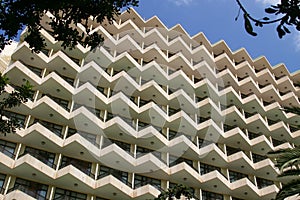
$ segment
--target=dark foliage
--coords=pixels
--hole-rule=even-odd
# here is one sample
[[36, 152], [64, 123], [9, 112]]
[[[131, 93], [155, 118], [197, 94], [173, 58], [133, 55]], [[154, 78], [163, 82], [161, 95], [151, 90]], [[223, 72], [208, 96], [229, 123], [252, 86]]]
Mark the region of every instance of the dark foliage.
[[156, 198], [153, 200], [163, 200], [170, 199], [170, 200], [174, 198], [179, 199], [180, 199], [181, 196], [183, 196], [188, 200], [193, 198], [195, 199], [199, 199], [195, 197], [194, 197], [193, 193], [192, 193], [190, 188], [181, 184], [178, 184], [173, 187], [168, 189], [168, 190], [163, 192]]
[[9, 83], [9, 79], [4, 75], [3, 76], [0, 72], [0, 134], [4, 134], [5, 135], [8, 133], [15, 132], [18, 127], [19, 129], [21, 124], [20, 124], [18, 120], [13, 118], [10, 118], [5, 111], [5, 109], [9, 109], [18, 106], [20, 106], [21, 103], [25, 103], [31, 95], [32, 93], [32, 86], [27, 81], [24, 85], [20, 86], [16, 86], [16, 89], [10, 93], [6, 92], [5, 90], [5, 86]]
[[[92, 29], [88, 25], [88, 20], [92, 19], [98, 23], [101, 23], [105, 18], [111, 23], [115, 16], [119, 14], [122, 8], [128, 8], [131, 6], [137, 6], [139, 0], [54, 0], [50, 1], [32, 0], [0, 0], [0, 29], [3, 33], [0, 33], [0, 51], [3, 50], [4, 46], [10, 43], [11, 40], [16, 39], [20, 30], [24, 29], [25, 25], [28, 29], [28, 33], [25, 38], [33, 51], [38, 52], [44, 48], [45, 44], [44, 40], [41, 36], [39, 31], [41, 28], [45, 28], [51, 31], [56, 41], [62, 41], [62, 46], [65, 48], [74, 48], [79, 42], [84, 46], [88, 45], [93, 48], [99, 45], [103, 39], [97, 32], [92, 33]], [[48, 24], [41, 24], [41, 19], [48, 10], [54, 16]], [[87, 35], [80, 33], [77, 27], [77, 23], [82, 23], [86, 30]], [[44, 26], [49, 26], [50, 28]]]
[[[268, 17], [264, 17], [260, 19], [257, 19], [251, 16], [243, 6], [240, 0], [236, 0], [240, 8], [239, 13], [241, 9], [244, 12], [245, 29], [250, 35], [255, 36], [258, 34], [253, 31], [252, 23], [250, 22], [253, 22], [255, 26], [262, 27], [267, 24], [277, 24], [276, 30], [278, 34], [279, 38], [281, 38], [287, 34], [291, 33], [290, 28], [294, 27], [297, 31], [300, 31], [300, 0], [281, 0], [281, 2], [276, 5], [272, 5], [264, 10], [268, 15], [272, 15], [273, 20]], [[238, 17], [236, 17], [237, 21]]]

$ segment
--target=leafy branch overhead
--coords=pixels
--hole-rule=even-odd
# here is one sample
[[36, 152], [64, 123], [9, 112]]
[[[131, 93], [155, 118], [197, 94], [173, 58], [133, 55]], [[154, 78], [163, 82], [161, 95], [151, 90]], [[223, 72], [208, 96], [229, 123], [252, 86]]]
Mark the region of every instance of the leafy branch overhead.
[[21, 125], [17, 119], [11, 116], [10, 116], [9, 112], [4, 111], [6, 110], [17, 106], [20, 106], [21, 103], [25, 103], [31, 95], [33, 91], [31, 86], [28, 81], [23, 85], [22, 86], [18, 86], [14, 87], [17, 88], [9, 94], [5, 89], [5, 88], [9, 82], [9, 80], [4, 74], [3, 76], [0, 72], [0, 100], [1, 98], [0, 105], [0, 134], [4, 134], [14, 132], [16, 131], [16, 129], [21, 127]]
[[[50, 30], [56, 41], [62, 41], [62, 46], [65, 48], [74, 48], [79, 42], [84, 46], [88, 45], [93, 48], [99, 45], [103, 39], [97, 32], [91, 33], [92, 29], [87, 21], [92, 19], [97, 23], [101, 23], [106, 19], [111, 23], [116, 15], [120, 14], [122, 8], [127, 8], [138, 5], [138, 0], [57, 0], [48, 1], [34, 0], [30, 0], [26, 1], [22, 0], [1, 0], [0, 7], [0, 51], [3, 50], [4, 46], [10, 43], [10, 41], [15, 39], [18, 37], [18, 33], [27, 25], [28, 33], [25, 38], [34, 52], [38, 52], [45, 47], [45, 42], [39, 31], [43, 28]], [[46, 24], [41, 23], [41, 19], [48, 10], [54, 17]], [[87, 35], [79, 32], [76, 24], [81, 23], [85, 28]]]
[[255, 26], [259, 27], [263, 27], [264, 25], [271, 24], [277, 24], [276, 30], [278, 34], [279, 38], [281, 38], [286, 35], [286, 34], [291, 33], [290, 28], [296, 28], [297, 31], [300, 31], [300, 0], [281, 0], [281, 2], [276, 5], [272, 5], [264, 10], [268, 15], [272, 15], [273, 19], [271, 19], [268, 17], [264, 17], [261, 19], [257, 19], [251, 16], [247, 11], [240, 1], [241, 0], [236, 0], [236, 1], [239, 6], [239, 11], [238, 15], [235, 19], [237, 20], [239, 16], [241, 9], [244, 15], [244, 21], [245, 29], [250, 35], [255, 36], [258, 34], [253, 30], [252, 22]]

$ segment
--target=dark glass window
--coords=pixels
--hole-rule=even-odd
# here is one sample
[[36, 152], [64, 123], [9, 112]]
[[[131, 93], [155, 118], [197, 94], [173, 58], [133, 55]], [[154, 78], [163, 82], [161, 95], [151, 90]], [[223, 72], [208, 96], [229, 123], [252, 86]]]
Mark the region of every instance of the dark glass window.
[[171, 167], [181, 163], [184, 162], [193, 168], [194, 168], [193, 165], [193, 161], [182, 157], [178, 157], [180, 158], [170, 155], [169, 156], [169, 167]]
[[99, 179], [109, 175], [113, 175], [114, 177], [118, 179], [122, 182], [131, 187], [131, 184], [128, 179], [128, 173], [126, 172], [111, 168], [101, 165], [99, 169], [99, 173], [98, 178]]
[[267, 156], [260, 155], [258, 154], [252, 153], [252, 158], [254, 163], [267, 159]]
[[201, 175], [211, 172], [215, 170], [219, 171], [220, 173], [221, 171], [220, 167], [218, 167], [202, 163], [200, 163], [200, 171]]
[[248, 175], [242, 173], [229, 170], [229, 174], [230, 182], [233, 182], [246, 177], [247, 179]]
[[82, 161], [84, 160], [79, 160], [77, 159], [64, 156], [63, 156], [60, 167], [60, 169], [65, 167], [69, 165], [72, 165], [86, 174], [92, 177], [92, 179], [94, 175], [91, 172], [91, 168], [92, 164], [90, 162]]
[[4, 115], [10, 119], [15, 121], [20, 127], [20, 128], [24, 128], [24, 127], [26, 116], [24, 115], [13, 112], [8, 111], [4, 110], [2, 112], [3, 116]]
[[13, 188], [9, 189], [9, 192], [16, 190], [19, 190], [33, 197], [38, 200], [45, 200], [47, 195], [48, 186], [46, 185], [19, 178], [16, 178], [16, 180]]
[[223, 195], [215, 193], [202, 190], [202, 200], [221, 200], [225, 199], [223, 197]]
[[28, 154], [36, 158], [50, 167], [55, 168], [55, 164], [54, 163], [55, 159], [55, 155], [56, 154], [41, 150], [26, 146], [25, 150], [23, 154], [23, 155]]
[[63, 126], [49, 122], [43, 120], [37, 119], [36, 120], [35, 118], [34, 123], [38, 122], [39, 123], [51, 131], [58, 136], [62, 138], [63, 136], [62, 132]]
[[10, 158], [14, 158], [15, 156], [14, 152], [15, 153], [16, 144], [14, 143], [3, 140], [0, 140], [0, 152], [1, 152], [6, 155], [10, 157]]
[[6, 175], [4, 174], [0, 174], [0, 194], [3, 194], [4, 192], [4, 186]]
[[256, 176], [257, 186], [259, 189], [272, 185], [273, 183], [274, 185], [273, 181], [257, 177]]
[[86, 200], [87, 196], [86, 194], [76, 192], [68, 190], [65, 190], [60, 188], [56, 188], [55, 191], [54, 198], [52, 199], [57, 200]]
[[152, 178], [139, 175], [135, 174], [134, 183], [134, 188], [138, 188], [145, 185], [149, 184], [160, 190], [161, 186], [161, 180], [156, 179]]

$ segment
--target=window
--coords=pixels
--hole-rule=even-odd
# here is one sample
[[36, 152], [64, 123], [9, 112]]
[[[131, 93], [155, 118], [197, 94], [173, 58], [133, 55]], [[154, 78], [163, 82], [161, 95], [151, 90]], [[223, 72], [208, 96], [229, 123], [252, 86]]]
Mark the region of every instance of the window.
[[14, 158], [15, 157], [14, 152], [15, 152], [16, 144], [14, 143], [3, 140], [0, 140], [0, 152], [1, 152], [6, 155], [10, 157], [10, 158]]
[[178, 157], [180, 158], [170, 155], [169, 156], [169, 167], [171, 167], [181, 163], [184, 162], [193, 168], [194, 168], [193, 165], [193, 161], [182, 157]]
[[132, 154], [130, 150], [131, 145], [127, 143], [120, 141], [112, 139], [106, 138], [104, 138], [102, 146], [102, 148], [104, 148], [114, 143], [115, 144], [117, 145], [125, 151], [130, 154]]
[[126, 172], [111, 168], [101, 165], [99, 169], [99, 173], [98, 178], [99, 179], [109, 175], [113, 175], [114, 177], [118, 179], [122, 182], [131, 187], [131, 184], [128, 179], [128, 173]]
[[49, 122], [38, 119], [36, 119], [35, 118], [34, 123], [38, 122], [39, 123], [51, 131], [58, 136], [62, 138], [63, 136], [62, 132], [63, 126]]
[[60, 188], [56, 188], [54, 196], [54, 198], [52, 199], [57, 200], [86, 200], [87, 196], [86, 194], [75, 192], [74, 191], [66, 190]]
[[92, 177], [94, 176], [91, 172], [91, 165], [93, 165], [89, 162], [83, 161], [84, 160], [79, 160], [77, 159], [64, 156], [63, 156], [60, 167], [60, 169], [65, 167], [69, 165], [72, 165], [86, 174]]
[[252, 158], [254, 163], [267, 159], [267, 156], [260, 155], [258, 154], [252, 153]]
[[274, 185], [273, 181], [257, 177], [256, 176], [257, 186], [259, 189], [272, 185], [273, 183]]
[[73, 129], [69, 127], [68, 129], [67, 138], [72, 136], [73, 135], [77, 133], [90, 142], [99, 148], [99, 144], [96, 142], [96, 138], [97, 136], [93, 134], [88, 133], [83, 131], [79, 131], [75, 129]]
[[198, 137], [199, 148], [202, 148], [209, 145], [213, 143], [214, 142], [206, 140], [199, 138]]
[[160, 190], [161, 186], [161, 181], [157, 179], [152, 178], [139, 175], [135, 174], [134, 183], [134, 188], [136, 188], [149, 184]]
[[42, 97], [44, 96], [48, 96], [50, 98], [55, 102], [65, 109], [65, 110], [69, 111], [68, 104], [69, 106], [69, 101], [67, 100], [52, 96], [48, 94], [43, 94]]
[[6, 116], [10, 119], [16, 122], [20, 127], [20, 128], [24, 128], [25, 121], [26, 117], [27, 116], [16, 113], [4, 110], [2, 112], [4, 113], [2, 114]]
[[153, 154], [155, 156], [159, 159], [161, 160], [161, 152], [160, 152], [153, 150], [138, 146], [137, 145], [136, 156], [137, 158], [149, 153]]
[[55, 155], [56, 154], [41, 150], [26, 146], [25, 150], [23, 154], [23, 155], [28, 154], [36, 158], [50, 167], [55, 168], [55, 164], [54, 163], [55, 159]]
[[6, 175], [4, 174], [0, 174], [0, 194], [3, 194], [4, 192], [4, 186]]
[[206, 164], [202, 163], [200, 163], [200, 174], [202, 175], [216, 170], [220, 172], [221, 170], [219, 167]]
[[227, 156], [228, 154], [228, 156], [236, 153], [242, 150], [228, 146], [226, 146]]
[[247, 178], [249, 176], [247, 175], [242, 173], [229, 170], [229, 176], [230, 182], [233, 182], [243, 178]]
[[221, 200], [225, 199], [223, 197], [223, 195], [215, 193], [202, 190], [202, 200]]
[[9, 192], [16, 190], [19, 190], [33, 197], [38, 200], [45, 200], [47, 195], [48, 186], [38, 183], [26, 180], [20, 178], [16, 178], [15, 184], [13, 188], [9, 189]]

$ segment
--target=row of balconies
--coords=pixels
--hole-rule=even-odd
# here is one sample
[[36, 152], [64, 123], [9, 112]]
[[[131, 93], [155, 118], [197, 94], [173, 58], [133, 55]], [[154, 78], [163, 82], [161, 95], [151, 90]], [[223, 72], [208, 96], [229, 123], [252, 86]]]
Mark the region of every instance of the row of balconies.
[[[179, 141], [186, 143], [186, 152], [193, 151], [185, 155], [189, 158], [194, 159], [198, 157], [202, 157], [208, 153], [204, 150], [208, 144], [212, 144], [215, 149], [212, 153], [217, 153], [225, 163], [230, 162], [230, 156], [238, 155], [236, 153], [246, 156], [248, 161], [246, 163], [250, 168], [254, 168], [255, 164], [250, 163], [260, 161], [255, 158], [259, 156], [253, 153], [239, 149], [232, 148], [228, 145], [224, 146], [222, 144], [214, 145], [212, 141], [204, 141], [203, 139], [197, 138], [197, 142], [193, 143], [182, 140], [187, 137], [184, 136], [180, 136], [182, 137], [177, 137], [170, 142], [174, 145], [165, 145], [169, 148], [168, 152], [177, 154], [176, 146]], [[86, 145], [80, 141], [78, 148], [90, 149], [92, 145], [96, 144], [96, 146], [92, 148], [94, 152], [96, 157], [101, 156], [97, 153], [99, 146], [102, 151], [112, 148], [111, 143], [116, 145], [121, 149], [114, 152], [123, 156], [120, 157], [129, 157], [121, 154], [129, 154], [130, 157], [136, 158], [140, 158], [141, 155], [145, 155], [145, 150], [141, 150], [143, 143], [139, 144], [137, 141], [136, 151], [134, 150], [135, 146], [134, 144], [113, 140], [107, 140], [103, 137], [97, 139], [94, 135], [86, 133], [78, 133], [84, 137], [78, 137], [78, 139], [87, 141]], [[32, 129], [29, 133], [28, 137], [32, 137], [41, 138], [40, 141], [35, 141], [43, 145], [44, 145], [50, 136], [54, 140], [53, 136], [47, 135], [48, 133], [38, 129], [39, 126], [33, 125], [34, 129], [33, 130], [30, 126], [28, 130]], [[146, 152], [151, 153], [159, 159], [162, 163], [164, 165], [171, 162], [170, 160], [166, 160], [167, 157], [162, 157], [162, 152], [166, 152], [163, 149], [159, 150], [160, 152], [156, 152], [155, 146], [157, 146], [155, 139], [150, 145], [153, 146], [154, 150], [147, 149]], [[77, 137], [72, 137], [76, 131], [70, 129], [71, 134], [69, 133], [66, 139], [70, 142], [51, 141], [51, 140], [46, 143], [53, 142], [55, 152], [56, 150], [61, 148], [59, 144], [64, 144], [66, 145], [71, 144], [76, 141], [79, 142], [78, 140], [73, 140]], [[46, 138], [42, 138], [35, 134], [45, 134]], [[56, 126], [50, 126], [52, 131], [57, 131], [57, 128], [52, 128]], [[61, 136], [61, 127], [60, 134], [54, 132], [55, 134], [65, 138], [65, 136]], [[120, 139], [122, 138], [123, 134], [120, 133]], [[242, 157], [238, 157], [238, 159], [244, 159], [242, 155]], [[264, 149], [264, 151], [268, 151], [268, 148]], [[27, 134], [22, 136], [22, 137], [26, 137]], [[206, 158], [204, 161], [209, 162]], [[264, 159], [266, 157], [260, 156]], [[264, 148], [260, 148], [259, 151]], [[168, 155], [164, 153], [164, 156]], [[24, 138], [20, 140], [21, 142]], [[251, 155], [253, 157], [251, 160]], [[142, 137], [140, 140], [142, 141]]]
[[[261, 155], [261, 151], [255, 150], [255, 145], [262, 143], [266, 143], [267, 145], [265, 149], [273, 150], [271, 145], [273, 141], [273, 146], [277, 146], [285, 143], [284, 141], [275, 139], [270, 137], [269, 140], [265, 137], [257, 143], [252, 143], [262, 136], [262, 133], [254, 133], [249, 130], [240, 128], [236, 125], [234, 126], [226, 124], [222, 124], [222, 129], [220, 129], [216, 126], [208, 122], [214, 122], [206, 118], [200, 118], [199, 120], [201, 121], [200, 126], [206, 125], [202, 128], [205, 132], [205, 127], [210, 128], [216, 127], [216, 134], [221, 134], [220, 136], [217, 136], [221, 142], [225, 143], [229, 142], [226, 135], [231, 135], [232, 133], [240, 135], [246, 143], [246, 145], [242, 145], [245, 149], [248, 145], [253, 152], [259, 151], [257, 152]], [[173, 139], [183, 135], [197, 146], [195, 135], [191, 134], [188, 132], [183, 133], [179, 130], [176, 131], [166, 127], [159, 127], [154, 125], [150, 123], [146, 123], [139, 120], [135, 120], [110, 113], [108, 112], [105, 118], [105, 124], [109, 124], [117, 118], [125, 122], [131, 128], [127, 128], [127, 133], [131, 132], [135, 130], [141, 132], [148, 130], [150, 128], [154, 128], [153, 136], [157, 133], [167, 139], [171, 142]], [[70, 129], [66, 134], [65, 129], [62, 125], [47, 121], [36, 118], [32, 119], [32, 117], [25, 121], [26, 116], [13, 113], [10, 115], [15, 117], [16, 120], [20, 121], [20, 124], [29, 124], [29, 128], [31, 124], [36, 124], [37, 122], [61, 138], [65, 138], [65, 135], [68, 137], [78, 132], [83, 136], [88, 138], [94, 145], [96, 136], [94, 134], [90, 134], [86, 133], [83, 135], [84, 132], [69, 128]], [[206, 132], [200, 133], [199, 131], [198, 138], [203, 139], [207, 136]], [[205, 139], [211, 142], [218, 142], [210, 139]], [[162, 141], [166, 146], [168, 141]], [[224, 134], [221, 133], [223, 129]], [[97, 116], [100, 116], [99, 112]]]
[[[23, 157], [24, 154], [29, 154], [49, 166], [52, 166], [52, 168], [61, 169], [69, 165], [74, 166], [82, 172], [96, 180], [101, 179], [106, 176], [111, 175], [118, 179], [130, 187], [137, 188], [149, 184], [154, 186], [154, 187], [159, 189], [161, 186], [161, 181], [157, 179], [138, 175], [133, 176], [133, 177], [126, 172], [124, 172], [107, 167], [100, 165], [98, 169], [100, 169], [97, 176], [91, 172], [96, 170], [93, 168], [91, 163], [85, 161], [63, 156], [59, 155], [61, 159], [61, 163], [58, 167], [53, 163], [55, 159], [53, 156], [54, 154], [40, 150], [26, 147], [23, 156], [21, 153], [16, 162]], [[207, 174], [205, 173], [210, 173], [215, 170], [219, 171], [220, 175], [222, 173], [218, 167], [210, 166], [203, 163], [200, 166], [200, 170], [202, 175]], [[234, 182], [243, 178], [247, 178], [246, 175], [240, 175], [242, 174], [237, 172], [231, 171], [227, 171], [230, 182]], [[273, 182], [260, 178], [253, 178], [253, 184], [257, 183], [259, 188], [266, 187], [273, 184]], [[181, 158], [174, 162], [176, 166], [182, 162], [189, 164], [190, 165], [193, 163], [189, 163], [189, 160]], [[37, 167], [41, 164], [36, 163]], [[128, 180], [132, 178], [132, 182]], [[44, 158], [41, 161], [40, 158]], [[44, 166], [40, 169], [45, 168]], [[191, 167], [188, 171], [192, 169]]]
[[[18, 197], [24, 199], [38, 199], [42, 200], [49, 199], [53, 200], [54, 199], [58, 200], [66, 199], [89, 200], [93, 199], [98, 200], [108, 200], [101, 197], [80, 192], [68, 190], [62, 188], [50, 186], [36, 182], [37, 180], [33, 181], [17, 177], [9, 176], [10, 180], [8, 185], [7, 193], [3, 189], [0, 195], [7, 194], [3, 196], [9, 198]], [[147, 177], [141, 176], [136, 176], [135, 178], [137, 187], [141, 186], [142, 187], [148, 184], [161, 191], [160, 183], [159, 180], [153, 179]], [[200, 200], [211, 199], [224, 199], [224, 195], [204, 190], [199, 191], [201, 195]], [[197, 195], [199, 195], [198, 191], [196, 192], [195, 188], [189, 188], [194, 195], [197, 200]], [[116, 192], [112, 193], [113, 198], [111, 199], [116, 199], [120, 198]], [[170, 188], [174, 187], [177, 184], [170, 182], [169, 185]], [[1, 174], [2, 181], [5, 181], [6, 178], [4, 174]], [[237, 199], [239, 198], [231, 197], [231, 199]], [[75, 188], [79, 186], [75, 185]]]
[[[118, 92], [114, 92], [111, 88], [109, 93], [109, 87], [108, 90], [104, 88], [102, 88], [98, 86], [97, 88], [106, 96], [109, 97], [112, 94], [116, 93]], [[240, 96], [244, 98], [249, 96], [250, 95], [254, 93], [252, 92], [246, 95], [242, 93], [238, 92], [240, 93], [236, 96], [236, 100], [239, 101], [241, 101], [238, 96]], [[274, 100], [268, 102], [266, 101], [261, 100], [262, 102], [262, 107], [275, 103], [277, 102]], [[196, 100], [196, 102], [200, 100], [205, 98], [206, 97], [202, 97], [194, 96], [196, 97], [191, 97], [191, 98]], [[134, 96], [130, 96], [131, 100], [133, 100]], [[162, 86], [162, 89], [164, 89], [164, 86]], [[227, 88], [226, 86], [223, 90]], [[136, 101], [133, 102], [137, 103]], [[218, 102], [215, 103], [219, 104]], [[71, 81], [74, 82], [74, 80]], [[229, 90], [232, 91], [234, 90]], [[126, 92], [125, 90], [124, 92]], [[218, 94], [217, 92], [216, 94]], [[108, 94], [109, 96], [107, 96]], [[183, 107], [182, 109], [184, 109]]]
[[[269, 102], [265, 101], [264, 100], [264, 105], [267, 105], [272, 102], [275, 102], [275, 100], [273, 100]], [[239, 96], [243, 94], [241, 92]], [[68, 82], [71, 82], [67, 80], [65, 80]], [[71, 81], [74, 82], [74, 80]], [[164, 89], [164, 88], [165, 87], [161, 88]], [[217, 91], [216, 93], [218, 94]], [[291, 95], [287, 95], [290, 96], [291, 96]], [[272, 87], [271, 88], [272, 90]], [[169, 90], [170, 90], [170, 89], [169, 88]], [[111, 93], [112, 93], [112, 92], [111, 91]], [[293, 96], [294, 95], [292, 95], [292, 96]], [[296, 99], [296, 101], [297, 101], [297, 100]], [[291, 103], [290, 102], [290, 104], [291, 104]]]
[[[54, 98], [54, 100], [59, 100], [55, 98]], [[63, 105], [63, 107], [66, 107], [66, 105]], [[129, 98], [132, 99], [134, 98]], [[67, 102], [62, 102], [65, 103]], [[275, 104], [277, 105], [276, 102]], [[220, 103], [219, 105], [221, 106]], [[172, 110], [171, 108], [170, 110]], [[279, 121], [278, 119], [277, 121]], [[61, 104], [62, 104], [62, 103], [61, 102]], [[183, 109], [184, 109], [184, 108], [183, 107]], [[222, 109], [222, 108], [221, 107], [221, 109]], [[163, 109], [163, 111], [164, 111], [164, 110]], [[271, 120], [270, 119], [270, 121], [271, 121]], [[294, 129], [293, 130], [294, 132]]]
[[[286, 92], [285, 90], [284, 94]], [[234, 75], [233, 77], [235, 77]]]

